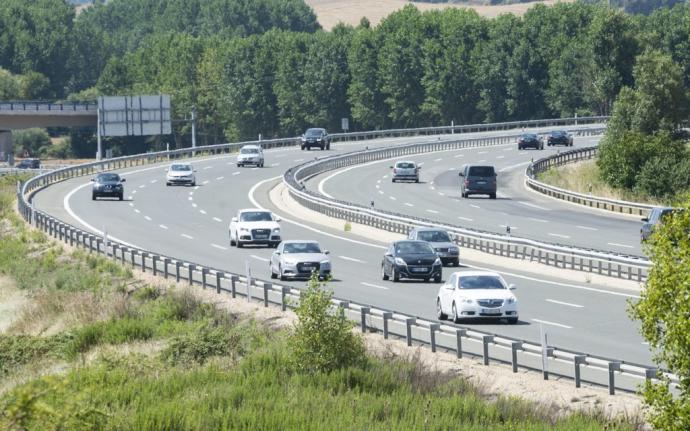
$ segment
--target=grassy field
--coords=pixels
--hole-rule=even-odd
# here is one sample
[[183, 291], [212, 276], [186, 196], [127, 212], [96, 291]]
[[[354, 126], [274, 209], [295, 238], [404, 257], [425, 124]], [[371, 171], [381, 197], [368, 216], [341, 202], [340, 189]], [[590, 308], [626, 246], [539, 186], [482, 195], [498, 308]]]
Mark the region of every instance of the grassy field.
[[15, 281], [14, 287], [30, 300], [7, 330], [0, 334], [0, 429], [19, 430], [63, 429], [68, 430], [106, 429], [169, 430], [231, 429], [378, 430], [400, 429], [439, 430], [636, 430], [637, 424], [621, 421], [608, 421], [596, 416], [575, 415], [564, 418], [551, 407], [543, 407], [513, 398], [485, 394], [462, 378], [422, 367], [418, 361], [369, 357], [364, 364], [328, 372], [303, 372], [292, 366], [288, 330], [276, 330], [266, 323], [239, 317], [202, 300], [191, 290], [162, 284], [153, 286], [136, 279], [129, 269], [83, 252], [68, 250], [24, 226], [12, 210], [13, 179], [0, 179], [0, 275]]

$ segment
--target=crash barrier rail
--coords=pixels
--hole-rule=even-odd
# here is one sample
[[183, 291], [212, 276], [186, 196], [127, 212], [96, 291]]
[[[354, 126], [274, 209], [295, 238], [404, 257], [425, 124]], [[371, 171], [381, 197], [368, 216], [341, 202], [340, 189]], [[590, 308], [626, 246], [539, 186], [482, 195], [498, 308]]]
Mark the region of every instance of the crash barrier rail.
[[620, 213], [642, 216], [647, 216], [654, 206], [647, 204], [603, 198], [591, 195], [575, 192], [560, 188], [538, 181], [537, 176], [553, 167], [563, 166], [567, 164], [595, 158], [597, 154], [597, 147], [588, 147], [564, 152], [540, 159], [529, 165], [525, 173], [525, 182], [528, 187], [540, 193], [559, 199], [585, 206]]
[[[462, 247], [470, 248], [497, 255], [531, 261], [562, 268], [639, 281], [645, 280], [650, 263], [645, 257], [620, 254], [610, 252], [542, 242], [514, 236], [481, 231], [377, 209], [374, 205], [366, 206], [339, 200], [325, 196], [304, 186], [304, 181], [314, 176], [349, 166], [387, 159], [431, 152], [446, 151], [472, 147], [496, 145], [512, 143], [520, 135], [503, 135], [492, 137], [430, 142], [371, 149], [322, 158], [304, 163], [287, 171], [282, 178], [292, 197], [303, 206], [332, 217], [406, 235], [415, 226], [440, 227], [455, 235], [457, 243]], [[581, 136], [601, 134], [604, 128], [571, 128], [568, 132]]]
[[[334, 298], [333, 310], [356, 322], [363, 333], [375, 332], [387, 339], [392, 336], [406, 341], [408, 346], [427, 346], [434, 352], [454, 352], [458, 359], [467, 356], [481, 359], [484, 365], [509, 364], [514, 373], [524, 370], [541, 372], [545, 381], [551, 376], [572, 379], [578, 388], [584, 383], [608, 388], [610, 395], [618, 391], [635, 392], [645, 380], [656, 381], [662, 376], [662, 372], [656, 368], [564, 349], [431, 320], [342, 299]], [[302, 290], [265, 281], [245, 275], [236, 274], [145, 250], [110, 239], [107, 235], [96, 235], [60, 221], [42, 211], [31, 208], [24, 199], [18, 186], [18, 210], [27, 222], [48, 235], [71, 246], [85, 247], [91, 254], [98, 254], [157, 276], [214, 290], [219, 294], [229, 294], [233, 298], [241, 297], [251, 301], [260, 301], [265, 307], [278, 306], [284, 311], [298, 306]], [[680, 383], [677, 376], [664, 373], [674, 387]]]
[[86, 112], [97, 112], [98, 106], [97, 102], [61, 102], [39, 101], [0, 101], [0, 111], [63, 111]]

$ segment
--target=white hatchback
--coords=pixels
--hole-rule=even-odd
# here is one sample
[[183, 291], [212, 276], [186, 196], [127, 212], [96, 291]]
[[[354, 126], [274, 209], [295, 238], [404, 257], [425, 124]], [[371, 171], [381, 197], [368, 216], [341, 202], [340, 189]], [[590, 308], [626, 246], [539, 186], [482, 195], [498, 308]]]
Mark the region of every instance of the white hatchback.
[[181, 184], [195, 186], [196, 184], [196, 178], [194, 172], [196, 172], [193, 168], [191, 164], [185, 163], [174, 163], [167, 169], [166, 178], [166, 186]]
[[264, 154], [261, 146], [257, 145], [246, 145], [241, 148], [239, 153], [237, 157], [237, 166], [240, 167], [250, 165], [258, 167], [264, 167]]
[[438, 320], [443, 320], [449, 317], [457, 324], [464, 319], [507, 319], [508, 323], [513, 324], [517, 323], [519, 318], [516, 298], [513, 293], [515, 285], [507, 285], [504, 279], [497, 273], [488, 271], [472, 270], [455, 272], [451, 275], [446, 283], [439, 288], [436, 305]]

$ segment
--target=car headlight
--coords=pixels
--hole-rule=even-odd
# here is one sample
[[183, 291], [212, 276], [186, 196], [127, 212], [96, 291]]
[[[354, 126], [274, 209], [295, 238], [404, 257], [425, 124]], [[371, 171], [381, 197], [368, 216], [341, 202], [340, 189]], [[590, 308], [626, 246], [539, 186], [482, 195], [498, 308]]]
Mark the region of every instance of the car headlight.
[[454, 253], [455, 253], [459, 252], [459, 248], [457, 247], [449, 247], [449, 252]]
[[280, 228], [275, 228], [271, 231], [275, 234], [280, 234]]
[[470, 304], [474, 302], [474, 300], [470, 298], [460, 298], [460, 302], [465, 303], [466, 303]]
[[395, 264], [398, 265], [405, 266], [407, 265], [405, 261], [401, 258], [400, 257], [396, 257], [395, 260]]
[[239, 230], [241, 232], [249, 232], [249, 229], [242, 227], [240, 227]]
[[433, 264], [434, 266], [441, 265], [442, 265], [442, 262], [440, 258], [438, 257], [437, 257]]
[[327, 260], [322, 260], [320, 263], [320, 265], [329, 267], [330, 265], [330, 260], [326, 259]]
[[505, 301], [509, 304], [512, 304], [517, 302], [517, 299], [515, 297], [511, 297], [510, 299], [509, 297], [507, 301]]

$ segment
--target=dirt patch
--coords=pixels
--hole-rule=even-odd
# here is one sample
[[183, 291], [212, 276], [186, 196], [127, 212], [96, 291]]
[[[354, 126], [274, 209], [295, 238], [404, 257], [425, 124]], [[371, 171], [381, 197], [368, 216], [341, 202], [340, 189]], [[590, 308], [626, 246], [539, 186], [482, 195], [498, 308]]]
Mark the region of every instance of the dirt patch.
[[5, 332], [14, 322], [20, 318], [22, 310], [29, 301], [24, 292], [18, 289], [12, 279], [8, 277], [0, 276], [0, 334]]
[[530, 8], [539, 3], [550, 5], [557, 4], [556, 0], [539, 1], [506, 5], [487, 6], [455, 3], [451, 4], [442, 4], [420, 3], [398, 0], [306, 0], [307, 4], [312, 7], [317, 16], [319, 22], [324, 29], [329, 30], [340, 22], [354, 26], [358, 25], [362, 17], [368, 18], [372, 25], [377, 25], [383, 18], [411, 3], [421, 11], [438, 10], [452, 7], [474, 9], [479, 15], [490, 18], [509, 13], [521, 16]]

